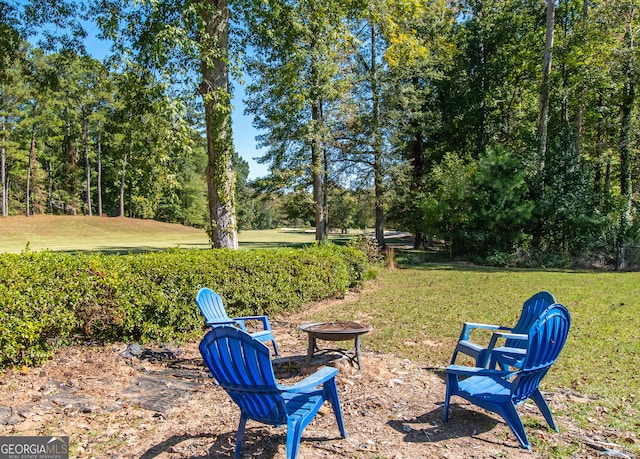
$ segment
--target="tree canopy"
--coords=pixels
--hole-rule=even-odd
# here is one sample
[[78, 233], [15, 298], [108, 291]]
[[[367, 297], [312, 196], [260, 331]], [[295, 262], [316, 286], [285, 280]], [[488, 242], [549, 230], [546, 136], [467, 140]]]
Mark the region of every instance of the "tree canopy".
[[[638, 170], [637, 102], [638, 54], [635, 45], [640, 4], [636, 0], [594, 1], [483, 0], [463, 1], [392, 0], [384, 2], [295, 0], [217, 1], [56, 2], [33, 0], [24, 2], [0, 2], [3, 14], [0, 48], [1, 73], [3, 216], [19, 212], [116, 213], [181, 221], [208, 227], [214, 247], [236, 247], [238, 224], [259, 227], [288, 218], [314, 225], [319, 241], [332, 228], [358, 227], [361, 221], [373, 225], [379, 244], [383, 246], [385, 226], [412, 232], [418, 247], [443, 241], [451, 253], [497, 263], [560, 264], [578, 260], [623, 265], [631, 259], [640, 237], [637, 218]], [[247, 77], [247, 111], [261, 133], [256, 142], [267, 151], [261, 160], [270, 166], [270, 176], [250, 185], [232, 146], [229, 72], [243, 68]], [[115, 47], [103, 63], [84, 56], [82, 19], [94, 22]]]

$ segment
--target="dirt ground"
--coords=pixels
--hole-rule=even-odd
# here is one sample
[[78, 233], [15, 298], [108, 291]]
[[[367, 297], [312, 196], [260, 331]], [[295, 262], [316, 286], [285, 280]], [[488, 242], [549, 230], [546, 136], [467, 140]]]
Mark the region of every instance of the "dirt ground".
[[[53, 360], [38, 368], [0, 373], [0, 435], [69, 435], [72, 458], [232, 458], [239, 410], [222, 389], [215, 385], [204, 367], [195, 342], [178, 348], [148, 348], [135, 345], [114, 345], [63, 349]], [[580, 429], [569, 418], [555, 415], [561, 433], [550, 431], [532, 403], [519, 407], [520, 413], [541, 419], [536, 426], [527, 425], [527, 433], [534, 446], [532, 453], [521, 449], [515, 437], [499, 417], [472, 406], [454, 397], [448, 425], [442, 423], [444, 386], [442, 369], [425, 368], [392, 355], [363, 352], [363, 369], [357, 369], [348, 359], [332, 360], [341, 354], [325, 355], [329, 362], [314, 361], [311, 368], [305, 366], [307, 335], [297, 327], [305, 321], [304, 314], [273, 319], [274, 332], [283, 359], [276, 363], [276, 373], [281, 383], [291, 383], [324, 362], [340, 369], [337, 379], [348, 438], [341, 439], [331, 408], [327, 405], [304, 431], [298, 458], [369, 458], [373, 459], [468, 458], [547, 458], [555, 448], [557, 457], [634, 457], [615, 443], [621, 433]], [[280, 459], [286, 457], [286, 427], [270, 427], [249, 421], [242, 450], [244, 458]], [[553, 411], [568, 403], [590, 403], [577, 393], [545, 393]], [[330, 346], [338, 343], [318, 342]]]

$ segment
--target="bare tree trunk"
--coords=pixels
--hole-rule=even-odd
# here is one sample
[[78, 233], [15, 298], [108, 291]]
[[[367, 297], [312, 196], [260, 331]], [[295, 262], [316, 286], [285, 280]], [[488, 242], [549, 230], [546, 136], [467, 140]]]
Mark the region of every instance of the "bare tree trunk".
[[101, 150], [101, 122], [98, 123], [97, 142], [97, 200], [98, 198], [97, 210], [98, 216], [102, 216], [102, 190], [101, 183], [102, 173]]
[[[317, 80], [318, 76], [315, 62], [311, 62], [311, 78], [313, 86], [311, 90], [311, 116], [312, 120], [311, 137], [311, 169], [313, 188], [313, 196], [315, 208], [315, 241], [321, 241], [326, 237], [325, 218], [323, 196], [324, 183], [323, 152], [323, 147], [320, 132], [322, 121], [321, 102]], [[312, 50], [316, 48], [316, 44], [314, 41], [311, 45]]]
[[2, 129], [3, 135], [2, 140], [1, 157], [0, 162], [1, 176], [0, 181], [1, 179], [2, 195], [1, 199], [2, 211], [2, 216], [4, 217], [8, 216], [8, 201], [7, 192], [6, 169], [6, 150], [5, 146], [6, 140], [6, 135], [5, 131], [6, 127], [6, 117], [2, 116]]
[[[625, 37], [626, 55], [624, 65], [625, 80], [623, 90], [623, 95], [621, 109], [621, 120], [620, 143], [619, 147], [620, 153], [620, 193], [624, 200], [624, 207], [621, 217], [621, 221], [618, 239], [618, 244], [621, 249], [627, 241], [628, 237], [628, 231], [631, 226], [632, 220], [632, 190], [631, 167], [631, 153], [630, 148], [632, 132], [632, 116], [635, 99], [635, 84], [633, 70], [632, 58], [634, 46], [633, 37], [630, 24], [628, 22]], [[624, 268], [622, 260], [619, 260], [618, 264], [620, 268]]]
[[28, 163], [26, 183], [26, 212], [25, 214], [28, 218], [31, 214], [31, 180], [33, 168], [35, 167], [36, 156], [35, 135], [36, 131], [36, 127], [35, 122], [32, 126], [31, 139], [30, 151]]
[[124, 200], [125, 184], [126, 172], [128, 156], [128, 152], [126, 151], [124, 152], [122, 163], [120, 182], [119, 199], [119, 217], [125, 217], [124, 206]]
[[323, 240], [326, 234], [325, 229], [325, 223], [323, 199], [323, 167], [322, 144], [320, 140], [318, 131], [321, 120], [319, 103], [318, 99], [314, 99], [312, 106], [312, 121], [314, 125], [314, 131], [313, 138], [311, 142], [311, 147], [312, 159], [311, 157], [312, 169], [313, 193], [315, 208], [315, 228], [316, 226], [315, 239], [319, 241]]
[[229, 84], [227, 61], [228, 53], [228, 35], [229, 11], [228, 0], [211, 0], [198, 11], [204, 25], [204, 30], [199, 38], [201, 43], [216, 43], [218, 47], [216, 57], [201, 59], [201, 79], [200, 92], [204, 102], [208, 160], [206, 172], [207, 178], [210, 228], [209, 235], [214, 248], [238, 248], [237, 229], [235, 210], [235, 175], [232, 162], [233, 152]]
[[76, 153], [72, 137], [71, 127], [70, 106], [69, 98], [67, 97], [66, 101], [65, 116], [66, 133], [63, 142], [63, 152], [66, 158], [64, 165], [65, 170], [64, 174], [66, 179], [67, 190], [70, 196], [71, 202], [69, 203], [72, 215], [77, 215], [79, 203], [77, 193], [76, 172], [78, 158], [76, 157]]
[[83, 139], [85, 151], [85, 162], [86, 184], [86, 195], [87, 215], [92, 217], [91, 187], [91, 176], [90, 165], [89, 152], [88, 129], [88, 124], [87, 120], [86, 115], [83, 108], [82, 113], [82, 119]]
[[382, 160], [383, 150], [381, 129], [379, 99], [379, 91], [376, 56], [376, 35], [375, 25], [371, 24], [371, 53], [370, 76], [372, 95], [372, 119], [374, 166], [375, 211], [375, 235], [377, 243], [381, 247], [385, 247], [384, 232], [384, 198]]
[[538, 153], [540, 164], [540, 170], [542, 177], [544, 181], [544, 172], [546, 160], [548, 125], [549, 95], [550, 89], [550, 77], [552, 61], [552, 53], [554, 34], [555, 10], [555, 4], [554, 0], [547, 0], [546, 25], [546, 30], [544, 54], [544, 59], [542, 81], [540, 95], [540, 115], [538, 131], [538, 141], [539, 139]]
[[[327, 237], [330, 229], [329, 224], [329, 214], [328, 203], [329, 183], [328, 179], [329, 175], [329, 164], [328, 151], [326, 145], [324, 142], [322, 147], [323, 153], [323, 175], [324, 177], [322, 190], [323, 198], [323, 209], [324, 221], [323, 225], [324, 231], [324, 237]], [[322, 112], [322, 103], [321, 105], [321, 116], [324, 120], [324, 116]]]

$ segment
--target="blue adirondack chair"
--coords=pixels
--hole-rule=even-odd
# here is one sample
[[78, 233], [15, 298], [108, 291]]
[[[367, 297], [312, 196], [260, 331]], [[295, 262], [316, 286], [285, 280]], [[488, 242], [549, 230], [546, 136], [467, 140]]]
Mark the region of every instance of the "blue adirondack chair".
[[446, 391], [444, 409], [444, 422], [448, 421], [450, 398], [457, 395], [476, 405], [500, 415], [515, 434], [521, 446], [530, 449], [524, 426], [515, 407], [531, 398], [538, 407], [551, 428], [558, 431], [550, 410], [539, 389], [539, 384], [557, 358], [565, 343], [570, 327], [570, 316], [568, 310], [562, 305], [556, 303], [547, 309], [529, 330], [526, 353], [521, 368], [514, 371], [506, 371], [486, 368], [451, 365], [447, 367]]
[[[196, 303], [208, 326], [213, 327], [224, 325], [234, 325], [251, 334], [251, 336], [262, 342], [267, 342], [271, 341], [274, 349], [275, 357], [279, 356], [278, 348], [267, 316], [263, 315], [249, 316], [232, 318], [228, 316], [221, 297], [217, 293], [210, 289], [205, 287], [200, 289], [196, 297]], [[246, 321], [259, 321], [263, 329], [259, 331], [249, 332], [246, 326]]]
[[341, 408], [335, 380], [338, 370], [334, 368], [323, 367], [297, 384], [289, 386], [277, 384], [267, 347], [241, 330], [232, 326], [219, 326], [208, 331], [199, 346], [202, 357], [214, 378], [240, 408], [241, 414], [236, 440], [235, 458], [239, 459], [246, 423], [250, 419], [270, 425], [287, 425], [287, 459], [296, 459], [303, 430], [309, 424], [325, 401], [329, 401], [332, 406], [342, 438], [346, 438]]
[[[470, 356], [475, 359], [476, 366], [481, 367], [486, 367], [489, 362], [491, 353], [490, 349], [494, 347], [498, 337], [503, 337], [507, 339], [503, 347], [514, 348], [524, 348], [526, 340], [522, 341], [522, 336], [514, 336], [510, 338], [505, 333], [517, 335], [526, 335], [530, 327], [539, 317], [542, 312], [556, 301], [553, 295], [547, 291], [542, 291], [535, 294], [524, 302], [521, 314], [517, 324], [513, 327], [502, 326], [498, 325], [474, 323], [464, 323], [459, 339], [453, 353], [450, 364], [455, 364], [459, 352]], [[474, 342], [469, 339], [472, 330], [481, 329], [490, 330], [494, 332], [490, 346], [485, 346]]]

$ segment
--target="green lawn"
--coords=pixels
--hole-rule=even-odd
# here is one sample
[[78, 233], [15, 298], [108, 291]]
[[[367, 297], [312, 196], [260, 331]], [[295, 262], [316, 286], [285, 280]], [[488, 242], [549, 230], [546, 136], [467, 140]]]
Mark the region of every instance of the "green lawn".
[[146, 220], [101, 217], [36, 215], [31, 217], [17, 216], [0, 218], [0, 230], [2, 234], [0, 241], [0, 252], [20, 253], [27, 247], [31, 250], [119, 252], [155, 250], [178, 247], [184, 248], [199, 247], [205, 248], [209, 246], [207, 235], [201, 230], [180, 225], [175, 225]]
[[[618, 429], [640, 433], [640, 373], [640, 273], [516, 270], [482, 268], [451, 264], [427, 264], [383, 273], [376, 282], [375, 288], [366, 288], [357, 302], [348, 302], [310, 316], [309, 320], [357, 320], [371, 324], [375, 328], [363, 341], [363, 348], [402, 356], [439, 371], [447, 365], [464, 321], [509, 325], [517, 322], [524, 300], [539, 290], [548, 290], [569, 309], [572, 319], [570, 334], [561, 356], [543, 382], [543, 390], [560, 391], [574, 395], [583, 402], [566, 405], [564, 411], [581, 425], [599, 430]], [[626, 444], [629, 449], [638, 449], [638, 445]], [[486, 337], [475, 335], [479, 341]]]
[[[174, 248], [210, 248], [207, 234], [202, 230], [185, 226], [138, 219], [107, 217], [65, 216], [36, 215], [31, 217], [17, 216], [0, 218], [0, 252], [19, 253], [27, 248], [31, 250], [74, 251], [98, 251], [108, 253], [136, 252]], [[241, 231], [238, 236], [240, 248], [268, 248], [282, 246], [300, 246], [312, 244], [316, 237], [312, 229], [284, 229]], [[347, 235], [331, 234], [329, 239], [338, 240], [354, 236], [356, 232]]]

